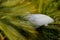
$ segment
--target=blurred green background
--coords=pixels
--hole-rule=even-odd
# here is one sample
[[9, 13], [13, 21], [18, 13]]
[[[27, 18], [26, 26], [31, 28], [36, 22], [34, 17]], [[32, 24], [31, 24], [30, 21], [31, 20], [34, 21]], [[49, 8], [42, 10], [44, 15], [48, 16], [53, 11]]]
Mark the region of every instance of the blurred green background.
[[[0, 0], [0, 40], [60, 40], [60, 0]], [[32, 28], [32, 26], [28, 21], [24, 19], [25, 16], [29, 14], [30, 13], [26, 13], [29, 12], [35, 14], [45, 14], [53, 18], [55, 22], [52, 24], [51, 24], [47, 27], [41, 27], [39, 31], [41, 32], [37, 32], [36, 29]]]

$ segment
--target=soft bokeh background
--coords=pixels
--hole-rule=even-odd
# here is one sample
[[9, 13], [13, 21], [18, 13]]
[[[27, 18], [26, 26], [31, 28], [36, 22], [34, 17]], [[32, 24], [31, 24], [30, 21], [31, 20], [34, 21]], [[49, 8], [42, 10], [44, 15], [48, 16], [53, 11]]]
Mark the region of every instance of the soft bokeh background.
[[[60, 0], [0, 0], [0, 40], [60, 40]], [[31, 26], [30, 23], [28, 21], [24, 19], [25, 16], [29, 14], [30, 13], [26, 13], [29, 12], [35, 14], [45, 14], [53, 18], [55, 22], [52, 24], [51, 24], [47, 27], [41, 27], [39, 31], [41, 32], [37, 32], [36, 29], [32, 28], [32, 24]]]

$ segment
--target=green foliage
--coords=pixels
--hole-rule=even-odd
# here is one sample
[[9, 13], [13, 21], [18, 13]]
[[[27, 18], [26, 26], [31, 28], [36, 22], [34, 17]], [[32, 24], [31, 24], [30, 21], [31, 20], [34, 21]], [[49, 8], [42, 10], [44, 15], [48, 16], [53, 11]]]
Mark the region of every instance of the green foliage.
[[[0, 0], [0, 28], [1, 32], [0, 30], [0, 36], [1, 40], [5, 40], [3, 39], [8, 40], [58, 40], [59, 39], [60, 40], [60, 0]], [[35, 13], [41, 13], [51, 16], [55, 21], [55, 22], [47, 27], [44, 27], [40, 28], [39, 33], [37, 32], [39, 31], [35, 31], [37, 30], [32, 27], [32, 26], [24, 17], [30, 13], [26, 13], [28, 12]]]

